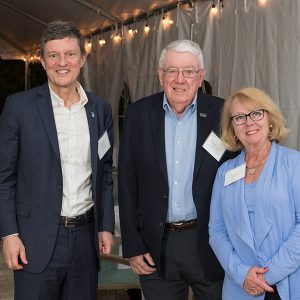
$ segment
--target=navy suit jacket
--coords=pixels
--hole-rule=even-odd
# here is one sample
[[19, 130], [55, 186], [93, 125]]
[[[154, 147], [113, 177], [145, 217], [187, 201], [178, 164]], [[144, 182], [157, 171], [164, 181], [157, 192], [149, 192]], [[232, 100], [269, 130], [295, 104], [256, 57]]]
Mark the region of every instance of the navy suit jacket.
[[[154, 260], [158, 271], [161, 272], [161, 243], [167, 214], [169, 189], [168, 184], [165, 145], [165, 113], [163, 109], [163, 92], [142, 99], [129, 106], [125, 120], [120, 147], [119, 168], [119, 199], [123, 254], [126, 258], [149, 252]], [[219, 126], [220, 112], [223, 105], [223, 99], [206, 95], [199, 91], [197, 102], [197, 139], [193, 180], [193, 197], [197, 211], [199, 245], [200, 251], [199, 255], [203, 263], [203, 267], [207, 277], [212, 280], [220, 280], [223, 276], [223, 271], [208, 243], [208, 227], [210, 203], [212, 188], [216, 172], [221, 163], [229, 157], [229, 153], [225, 153], [219, 162], [208, 153], [202, 146], [211, 131], [219, 133]]]
[[[53, 251], [58, 230], [62, 201], [63, 181], [57, 133], [48, 84], [43, 85], [25, 92], [13, 95], [7, 98], [4, 109], [0, 118], [0, 238], [17, 232], [25, 246], [28, 263], [23, 269], [33, 272], [40, 272], [46, 267]], [[95, 225], [95, 246], [98, 251], [98, 243], [97, 232], [104, 230], [114, 232], [114, 221], [111, 168], [112, 164], [112, 146], [100, 161], [98, 155], [98, 138], [107, 130], [111, 145], [113, 144], [112, 121], [110, 106], [99, 98], [87, 92], [88, 101], [85, 107], [89, 126], [92, 170], [92, 194], [94, 203]]]

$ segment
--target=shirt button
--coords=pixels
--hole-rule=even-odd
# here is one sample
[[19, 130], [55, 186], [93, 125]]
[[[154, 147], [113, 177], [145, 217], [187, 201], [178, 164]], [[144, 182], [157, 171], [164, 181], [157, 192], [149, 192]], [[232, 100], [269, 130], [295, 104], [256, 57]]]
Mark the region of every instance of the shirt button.
[[176, 181], [173, 183], [176, 185], [179, 183]]

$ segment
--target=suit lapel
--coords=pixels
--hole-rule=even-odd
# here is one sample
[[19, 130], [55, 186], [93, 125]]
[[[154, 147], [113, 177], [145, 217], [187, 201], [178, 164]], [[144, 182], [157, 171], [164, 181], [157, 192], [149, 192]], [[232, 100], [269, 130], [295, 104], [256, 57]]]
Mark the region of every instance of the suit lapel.
[[160, 169], [166, 182], [167, 183], [168, 183], [167, 174], [166, 155], [165, 146], [165, 121], [164, 123], [165, 117], [163, 106], [162, 108], [163, 92], [160, 97], [161, 97], [161, 101], [157, 101], [153, 107], [150, 113], [151, 125], [152, 127], [153, 145], [155, 148]]
[[88, 124], [89, 128], [90, 140], [91, 155], [92, 167], [93, 178], [96, 178], [97, 165], [98, 153], [98, 129], [97, 131], [98, 117], [97, 112], [93, 104], [94, 103], [92, 98], [88, 96], [88, 101], [85, 106]]
[[211, 125], [212, 112], [211, 114], [210, 109], [211, 105], [210, 104], [201, 92], [198, 92], [197, 105], [197, 138], [196, 149], [195, 162], [193, 178], [195, 180], [200, 168], [204, 152], [202, 146], [205, 140], [208, 136], [211, 130], [210, 123]]
[[57, 131], [55, 123], [54, 115], [53, 110], [48, 84], [47, 83], [43, 85], [42, 85], [38, 93], [39, 96], [36, 102], [37, 106], [39, 112], [44, 125], [44, 128], [47, 134], [54, 151], [59, 161], [60, 161], [60, 155], [58, 143]]

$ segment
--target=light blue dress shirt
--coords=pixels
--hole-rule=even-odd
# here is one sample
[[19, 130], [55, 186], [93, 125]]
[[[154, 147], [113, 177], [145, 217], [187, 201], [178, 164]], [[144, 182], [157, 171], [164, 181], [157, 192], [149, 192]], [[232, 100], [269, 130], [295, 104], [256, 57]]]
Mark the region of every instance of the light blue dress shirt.
[[167, 222], [172, 222], [190, 220], [197, 218], [196, 208], [193, 199], [192, 190], [193, 176], [195, 157], [197, 133], [197, 94], [191, 104], [187, 106], [183, 114], [179, 118], [174, 112], [170, 106], [165, 96], [164, 95], [163, 108], [165, 111], [165, 138], [166, 158], [169, 189], [169, 201], [167, 218]]

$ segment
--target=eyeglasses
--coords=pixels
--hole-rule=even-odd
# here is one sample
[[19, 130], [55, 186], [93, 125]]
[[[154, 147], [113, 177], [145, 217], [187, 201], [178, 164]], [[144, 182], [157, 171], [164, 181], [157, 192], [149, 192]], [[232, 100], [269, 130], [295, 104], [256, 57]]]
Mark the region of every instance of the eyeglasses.
[[191, 69], [185, 69], [180, 71], [179, 69], [175, 68], [166, 68], [168, 69], [161, 68], [165, 74], [166, 77], [171, 78], [176, 78], [179, 74], [180, 72], [186, 78], [193, 78], [199, 73], [201, 69], [197, 70]]
[[249, 112], [251, 113], [245, 114], [239, 114], [232, 116], [231, 115], [231, 119], [235, 125], [239, 126], [245, 124], [247, 120], [247, 117], [251, 117], [249, 118], [253, 121], [259, 121], [263, 119], [264, 117], [264, 112], [267, 112], [267, 110], [263, 109], [259, 109], [257, 110]]

